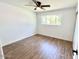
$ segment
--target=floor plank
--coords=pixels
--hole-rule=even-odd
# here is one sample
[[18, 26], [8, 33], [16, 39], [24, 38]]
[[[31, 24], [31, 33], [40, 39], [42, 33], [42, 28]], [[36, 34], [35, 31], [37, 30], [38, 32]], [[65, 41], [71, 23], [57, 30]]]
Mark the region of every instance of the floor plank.
[[22, 40], [9, 45], [4, 47], [3, 48], [5, 56], [5, 59], [72, 59], [72, 42], [66, 41], [59, 39], [45, 36], [41, 35], [34, 35], [34, 36], [27, 38], [26, 38]]

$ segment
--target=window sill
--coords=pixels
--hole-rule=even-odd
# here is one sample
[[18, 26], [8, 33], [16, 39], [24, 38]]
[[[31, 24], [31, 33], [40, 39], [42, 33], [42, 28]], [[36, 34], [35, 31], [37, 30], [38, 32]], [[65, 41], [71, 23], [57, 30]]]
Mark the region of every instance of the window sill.
[[60, 25], [56, 25], [48, 24], [42, 24], [40, 25], [51, 26], [60, 26], [61, 24]]

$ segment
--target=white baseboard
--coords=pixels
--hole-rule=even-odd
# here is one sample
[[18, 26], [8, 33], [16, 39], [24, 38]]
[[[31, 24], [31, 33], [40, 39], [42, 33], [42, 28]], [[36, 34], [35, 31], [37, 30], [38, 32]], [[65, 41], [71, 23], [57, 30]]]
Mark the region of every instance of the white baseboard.
[[[16, 40], [3, 44], [2, 43], [2, 47], [9, 45], [16, 42], [25, 38], [27, 38], [36, 34], [41, 34], [39, 33], [35, 33], [27, 36], [23, 37], [22, 37]], [[46, 36], [52, 37], [54, 36], [47, 35]], [[64, 39], [57, 37], [54, 38], [58, 38], [64, 40]], [[46, 34], [42, 34], [40, 35], [44, 35]], [[65, 41], [70, 41], [68, 40], [67, 40]], [[72, 42], [72, 41], [71, 40], [71, 42]]]
[[25, 38], [27, 38], [36, 34], [35, 32], [34, 34], [32, 34], [28, 36], [22, 37], [16, 40], [3, 44], [2, 43], [2, 47], [9, 45], [16, 42]]
[[4, 54], [3, 53], [1, 41], [0, 42], [0, 59], [4, 59]]
[[67, 38], [67, 40], [64, 38], [56, 36], [46, 35], [48, 34], [37, 33], [38, 34], [47, 36], [57, 38], [63, 40], [72, 42], [72, 40], [68, 40]]

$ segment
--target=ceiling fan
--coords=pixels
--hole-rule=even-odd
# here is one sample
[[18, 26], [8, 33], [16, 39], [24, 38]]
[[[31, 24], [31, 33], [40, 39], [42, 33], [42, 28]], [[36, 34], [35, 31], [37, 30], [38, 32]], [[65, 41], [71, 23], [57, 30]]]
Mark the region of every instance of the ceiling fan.
[[45, 10], [44, 7], [50, 7], [50, 5], [42, 5], [42, 3], [41, 2], [36, 0], [31, 0], [36, 4], [34, 5], [24, 5], [27, 6], [34, 6], [35, 7], [34, 10], [37, 10], [37, 6], [38, 7], [42, 9]]

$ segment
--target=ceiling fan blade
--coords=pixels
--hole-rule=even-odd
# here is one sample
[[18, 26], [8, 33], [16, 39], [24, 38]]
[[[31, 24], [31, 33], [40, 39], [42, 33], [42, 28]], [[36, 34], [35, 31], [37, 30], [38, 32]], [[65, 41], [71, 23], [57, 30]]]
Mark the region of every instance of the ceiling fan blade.
[[50, 5], [41, 5], [41, 7], [50, 7]]
[[44, 10], [46, 10], [42, 7], [39, 7]]
[[37, 4], [37, 1], [35, 0], [31, 0], [36, 4]]
[[36, 3], [36, 0], [32, 0], [32, 1]]

